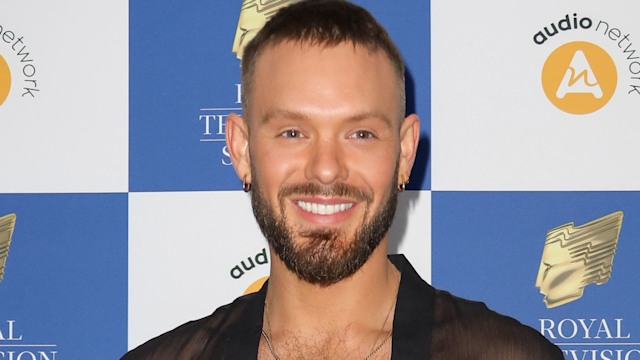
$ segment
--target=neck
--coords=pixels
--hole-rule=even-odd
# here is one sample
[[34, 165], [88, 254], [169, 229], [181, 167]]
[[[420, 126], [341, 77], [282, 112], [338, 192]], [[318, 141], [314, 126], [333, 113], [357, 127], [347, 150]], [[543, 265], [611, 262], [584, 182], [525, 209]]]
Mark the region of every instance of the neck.
[[[313, 285], [301, 280], [287, 269], [277, 256], [272, 252], [271, 273], [267, 295], [266, 304], [273, 332], [284, 330], [307, 332], [321, 332], [327, 334], [343, 334], [347, 330], [355, 332], [375, 332], [391, 330], [393, 314], [392, 308], [394, 304], [399, 284], [399, 273], [386, 257], [386, 238], [381, 243], [361, 268], [351, 276], [329, 286]], [[382, 329], [384, 319], [388, 319]]]

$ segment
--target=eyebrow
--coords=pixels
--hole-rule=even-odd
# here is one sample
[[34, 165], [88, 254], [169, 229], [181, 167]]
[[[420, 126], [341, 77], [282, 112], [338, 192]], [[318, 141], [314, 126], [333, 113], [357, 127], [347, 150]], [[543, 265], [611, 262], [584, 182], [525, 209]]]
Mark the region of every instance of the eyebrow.
[[[312, 118], [306, 114], [294, 111], [287, 110], [281, 109], [275, 109], [267, 112], [261, 119], [262, 123], [266, 124], [275, 118], [282, 118], [290, 120], [303, 121], [307, 121]], [[346, 121], [351, 122], [357, 122], [372, 118], [377, 119], [385, 123], [388, 127], [393, 127], [393, 122], [388, 117], [383, 114], [379, 112], [364, 112], [353, 115], [346, 118]]]
[[274, 109], [269, 111], [261, 118], [261, 122], [265, 124], [269, 123], [273, 118], [281, 118], [293, 120], [309, 120], [308, 116], [302, 113], [281, 109]]

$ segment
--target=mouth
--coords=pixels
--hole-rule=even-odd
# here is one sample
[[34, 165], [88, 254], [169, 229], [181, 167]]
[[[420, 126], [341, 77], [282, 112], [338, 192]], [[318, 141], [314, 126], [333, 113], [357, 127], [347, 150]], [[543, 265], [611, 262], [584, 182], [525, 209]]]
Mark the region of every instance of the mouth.
[[299, 200], [295, 202], [301, 209], [307, 212], [317, 215], [332, 215], [343, 212], [353, 207], [354, 204], [349, 202], [345, 203], [331, 204], [325, 204], [303, 201]]

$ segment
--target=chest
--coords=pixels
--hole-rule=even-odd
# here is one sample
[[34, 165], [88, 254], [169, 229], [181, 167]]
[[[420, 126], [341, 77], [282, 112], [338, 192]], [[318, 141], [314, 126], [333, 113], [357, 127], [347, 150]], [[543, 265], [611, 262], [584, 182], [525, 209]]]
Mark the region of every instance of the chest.
[[386, 335], [380, 337], [363, 345], [340, 337], [314, 339], [304, 338], [291, 334], [285, 337], [279, 338], [274, 341], [262, 335], [258, 352], [258, 360], [308, 360], [306, 359], [323, 360], [363, 359], [370, 360], [389, 360], [391, 357], [391, 337], [387, 338]]

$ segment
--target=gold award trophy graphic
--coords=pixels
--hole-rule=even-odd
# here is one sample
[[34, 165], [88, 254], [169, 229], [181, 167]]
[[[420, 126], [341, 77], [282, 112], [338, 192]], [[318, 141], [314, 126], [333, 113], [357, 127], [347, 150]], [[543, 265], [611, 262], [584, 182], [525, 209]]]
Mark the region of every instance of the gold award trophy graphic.
[[13, 231], [15, 225], [16, 215], [14, 214], [9, 214], [4, 216], [0, 217], [0, 282], [3, 280], [6, 261]]
[[238, 59], [242, 59], [244, 48], [249, 42], [272, 16], [280, 9], [299, 0], [243, 0], [242, 9], [240, 14], [236, 33], [232, 49], [232, 53], [236, 53]]
[[612, 266], [623, 218], [623, 212], [618, 211], [575, 228], [572, 221], [548, 231], [536, 282], [536, 286], [544, 296], [544, 302], [548, 308], [557, 307], [581, 298], [586, 286], [593, 283], [601, 285], [608, 281], [611, 275]]

